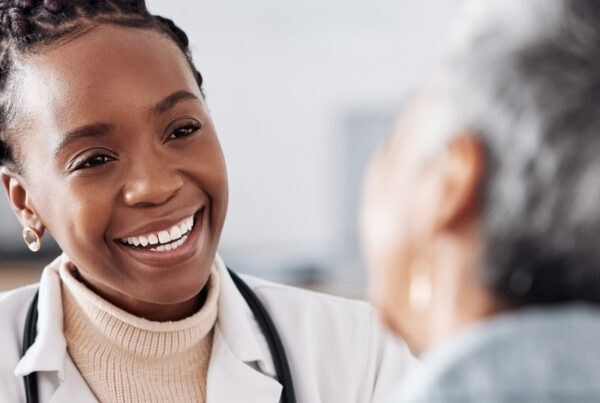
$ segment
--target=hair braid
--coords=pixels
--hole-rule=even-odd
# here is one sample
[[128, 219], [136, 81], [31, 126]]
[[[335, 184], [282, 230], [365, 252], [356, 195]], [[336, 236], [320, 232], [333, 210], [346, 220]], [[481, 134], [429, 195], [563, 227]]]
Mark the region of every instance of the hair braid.
[[20, 170], [10, 139], [7, 128], [12, 115], [11, 106], [13, 95], [9, 84], [15, 57], [28, 52], [36, 48], [50, 44], [61, 38], [73, 37], [99, 24], [112, 24], [130, 27], [152, 29], [169, 36], [185, 55], [196, 77], [198, 85], [202, 91], [202, 77], [193, 64], [189, 48], [189, 41], [186, 33], [170, 19], [150, 14], [144, 0], [0, 0], [0, 165], [8, 166], [16, 171]]
[[[173, 38], [178, 44], [181, 49], [185, 49], [186, 56], [191, 60], [191, 55], [189, 49], [189, 40], [187, 34], [180, 28], [170, 19], [157, 15], [153, 17], [160, 23], [164, 25], [173, 36]], [[194, 71], [198, 85], [202, 91], [202, 86], [203, 80], [202, 76], [192, 63], [192, 67]]]

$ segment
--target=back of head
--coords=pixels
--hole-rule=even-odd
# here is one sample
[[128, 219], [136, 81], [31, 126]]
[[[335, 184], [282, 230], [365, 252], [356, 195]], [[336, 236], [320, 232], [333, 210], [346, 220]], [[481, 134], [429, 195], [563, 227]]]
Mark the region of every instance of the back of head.
[[456, 132], [466, 129], [476, 134], [485, 149], [486, 164], [481, 191], [481, 222], [483, 245], [479, 274], [482, 281], [496, 296], [509, 305], [550, 304], [577, 300], [600, 303], [600, 159], [600, 69], [600, 3], [594, 0], [493, 0], [470, 3], [459, 34], [439, 71], [432, 78], [427, 94], [436, 120], [425, 123], [429, 147], [440, 147]]

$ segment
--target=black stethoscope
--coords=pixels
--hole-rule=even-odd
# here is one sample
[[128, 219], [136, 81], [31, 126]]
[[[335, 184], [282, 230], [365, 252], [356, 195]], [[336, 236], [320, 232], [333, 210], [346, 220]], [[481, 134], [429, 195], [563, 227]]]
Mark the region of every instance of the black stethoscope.
[[[272, 320], [265, 308], [256, 295], [244, 281], [234, 272], [229, 269], [227, 269], [237, 287], [252, 311], [259, 325], [267, 340], [277, 375], [282, 385], [282, 397], [281, 401], [284, 403], [295, 403], [296, 401], [292, 377], [287, 358], [281, 340]], [[24, 331], [22, 356], [36, 340], [37, 332], [38, 310], [37, 311], [38, 295], [37, 291], [28, 309]], [[27, 403], [39, 403], [37, 379], [37, 373], [34, 372], [24, 377], [25, 390]]]

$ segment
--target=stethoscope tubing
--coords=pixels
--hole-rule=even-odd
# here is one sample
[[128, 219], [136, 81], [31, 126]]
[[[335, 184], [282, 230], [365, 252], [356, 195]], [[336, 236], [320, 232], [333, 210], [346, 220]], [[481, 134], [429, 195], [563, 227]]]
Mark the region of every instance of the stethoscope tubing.
[[[39, 293], [39, 289], [35, 294], [29, 306], [24, 329], [22, 355], [23, 356], [36, 339], [37, 333], [38, 309], [37, 309]], [[36, 371], [24, 377], [24, 382], [26, 398], [26, 403], [39, 403], [39, 398], [37, 376]]]
[[283, 386], [282, 393], [282, 402], [287, 403], [296, 403], [295, 392], [291, 372], [283, 344], [281, 340], [278, 332], [271, 318], [266, 309], [257, 296], [243, 280], [234, 272], [228, 269], [231, 276], [238, 289], [248, 304], [254, 315], [261, 329], [267, 340], [277, 375]]

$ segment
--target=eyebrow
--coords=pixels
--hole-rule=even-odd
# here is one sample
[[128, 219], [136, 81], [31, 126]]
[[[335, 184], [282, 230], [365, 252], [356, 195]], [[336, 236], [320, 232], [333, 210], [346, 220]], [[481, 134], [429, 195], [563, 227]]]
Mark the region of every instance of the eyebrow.
[[[59, 155], [69, 143], [81, 138], [91, 137], [91, 138], [105, 135], [112, 131], [115, 126], [107, 123], [94, 123], [96, 124], [85, 125], [70, 131], [61, 139], [55, 150], [55, 155]], [[181, 90], [170, 95], [156, 103], [151, 109], [151, 113], [154, 115], [162, 114], [172, 108], [180, 102], [186, 100], [200, 100], [195, 94], [187, 91]]]
[[97, 123], [83, 126], [70, 131], [61, 139], [59, 143], [55, 149], [55, 155], [59, 155], [64, 149], [68, 144], [80, 138], [89, 137], [97, 137], [102, 136], [107, 134], [114, 129], [114, 125], [109, 124], [105, 123]]
[[154, 105], [152, 109], [152, 114], [157, 115], [163, 113], [174, 107], [178, 103], [185, 100], [199, 100], [199, 98], [194, 94], [188, 91], [180, 90], [168, 96]]

